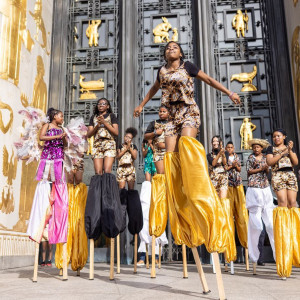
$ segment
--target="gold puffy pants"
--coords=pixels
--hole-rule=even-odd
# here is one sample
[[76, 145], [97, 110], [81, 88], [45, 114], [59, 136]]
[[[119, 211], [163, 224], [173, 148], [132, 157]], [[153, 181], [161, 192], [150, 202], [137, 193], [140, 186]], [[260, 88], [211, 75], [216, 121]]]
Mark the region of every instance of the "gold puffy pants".
[[191, 248], [205, 243], [206, 247], [209, 252], [224, 252], [228, 239], [228, 228], [223, 208], [219, 198], [213, 186], [209, 177], [205, 151], [203, 146], [194, 138], [184, 136], [179, 139], [179, 153], [166, 153], [164, 158], [165, 162], [165, 166], [167, 193], [171, 228], [172, 233], [177, 244], [185, 244]]
[[273, 224], [275, 249], [276, 259], [277, 272], [280, 277], [289, 277], [292, 269], [293, 253], [292, 228], [291, 210], [286, 207], [278, 207], [273, 210]]
[[241, 244], [244, 248], [248, 248], [247, 231], [248, 233], [248, 218], [249, 220], [248, 212], [246, 206], [246, 202], [244, 190], [243, 185], [238, 185], [240, 186], [234, 187], [228, 186], [228, 192], [227, 196], [230, 200], [231, 210], [232, 210], [231, 214], [233, 215], [238, 236], [239, 240]]
[[157, 174], [153, 176], [151, 186], [151, 198], [149, 214], [149, 232], [150, 236], [155, 235], [153, 236], [157, 237], [161, 236], [164, 232], [167, 224], [168, 214], [168, 207], [166, 195], [166, 182], [164, 174]]
[[235, 239], [235, 231], [233, 215], [232, 202], [227, 198], [222, 198], [221, 201], [225, 214], [226, 218], [226, 222], [228, 225], [228, 243], [225, 250], [225, 258], [227, 262], [235, 261], [237, 259], [237, 255]]
[[291, 235], [292, 233], [293, 251], [293, 260], [292, 264], [297, 267], [300, 267], [300, 209], [295, 207], [290, 209], [291, 215], [291, 222], [292, 230]]
[[[68, 184], [69, 204], [68, 226], [67, 247], [67, 260], [68, 264], [71, 260], [71, 267], [74, 271], [82, 269], [85, 265], [87, 261], [88, 255], [87, 237], [86, 235], [84, 221], [85, 208], [87, 196], [87, 188], [85, 184], [81, 183], [76, 186], [75, 188], [73, 184]], [[57, 244], [56, 247], [55, 260], [55, 264], [57, 268], [62, 269], [63, 263], [63, 249], [62, 244]]]

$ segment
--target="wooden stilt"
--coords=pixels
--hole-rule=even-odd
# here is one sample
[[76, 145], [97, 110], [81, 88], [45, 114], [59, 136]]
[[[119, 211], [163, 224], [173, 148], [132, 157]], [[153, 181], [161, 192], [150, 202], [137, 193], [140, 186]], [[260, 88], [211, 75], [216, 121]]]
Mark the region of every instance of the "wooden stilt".
[[134, 274], [138, 273], [137, 272], [137, 248], [138, 240], [138, 236], [136, 233], [134, 236]]
[[231, 271], [231, 275], [234, 275], [234, 264], [232, 260], [230, 263]]
[[255, 261], [253, 264], [253, 275], [257, 275], [256, 271], [256, 267], [257, 263]]
[[210, 254], [210, 257], [212, 262], [213, 270], [213, 274], [216, 274], [214, 261], [212, 257], [212, 254]]
[[149, 269], [149, 255], [148, 244], [146, 244], [146, 269]]
[[151, 273], [151, 278], [156, 278], [155, 259], [155, 237], [153, 234], [152, 239], [152, 256], [151, 254], [152, 258]]
[[160, 243], [159, 246], [159, 256], [158, 265], [158, 269], [161, 269], [161, 256], [162, 252], [161, 254], [162, 250], [162, 247]]
[[80, 271], [81, 270], [77, 269], [77, 276], [80, 276]]
[[60, 269], [59, 272], [59, 276], [62, 276], [63, 274], [63, 269]]
[[63, 281], [64, 281], [68, 280], [68, 276], [67, 269], [68, 265], [67, 258], [67, 243], [64, 243], [63, 246]]
[[37, 282], [38, 267], [39, 251], [39, 243], [36, 242], [35, 247], [35, 253], [34, 268], [33, 277], [32, 281], [35, 282]]
[[186, 249], [186, 245], [184, 243], [182, 246], [182, 250], [183, 266], [183, 278], [188, 278], [187, 265]]
[[217, 252], [213, 252], [212, 255], [214, 261], [216, 273], [217, 283], [218, 287], [219, 297], [220, 300], [224, 300], [226, 299], [225, 294], [225, 292], [222, 277], [220, 265], [218, 253]]
[[111, 240], [110, 251], [110, 280], [114, 280], [114, 241], [115, 243], [114, 238], [109, 239]]
[[90, 265], [89, 276], [89, 280], [94, 280], [94, 239], [90, 239], [89, 242], [90, 240]]
[[117, 238], [117, 274], [120, 274], [120, 235], [118, 235]]
[[248, 248], [245, 248], [245, 257], [246, 267], [246, 271], [249, 271], [250, 267], [249, 269], [249, 259]]
[[198, 248], [194, 247], [193, 246], [192, 251], [197, 268], [199, 275], [203, 290], [203, 293], [206, 294], [207, 294], [211, 292], [208, 287], [204, 272], [202, 266], [197, 249]]

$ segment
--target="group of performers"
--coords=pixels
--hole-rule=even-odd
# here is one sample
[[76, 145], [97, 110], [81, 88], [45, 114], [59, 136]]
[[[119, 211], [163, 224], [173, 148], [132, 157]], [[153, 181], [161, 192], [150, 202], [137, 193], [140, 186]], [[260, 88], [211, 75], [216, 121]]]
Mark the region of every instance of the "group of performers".
[[[33, 240], [40, 242], [45, 232], [45, 227], [48, 223], [48, 239], [51, 244], [67, 243], [67, 257], [75, 271], [82, 268], [87, 259], [87, 239], [96, 240], [102, 232], [110, 238], [116, 237], [124, 228], [124, 217], [120, 216], [123, 204], [127, 204], [128, 217], [136, 218], [135, 225], [127, 224], [130, 232], [140, 232], [144, 222], [137, 219], [136, 212], [143, 209], [144, 221], [149, 217], [148, 236], [160, 238], [160, 245], [168, 242], [163, 235], [169, 218], [171, 231], [176, 244], [191, 247], [196, 261], [196, 247], [205, 244], [207, 251], [212, 253], [217, 273], [219, 261], [217, 253], [224, 253], [227, 262], [236, 260], [236, 251], [234, 229], [235, 224], [240, 242], [248, 250], [252, 261], [256, 262], [258, 258], [258, 240], [262, 227], [261, 218], [264, 222], [272, 245], [274, 233], [276, 259], [278, 274], [282, 277], [289, 277], [292, 264], [300, 265], [299, 236], [299, 210], [296, 206], [297, 182], [292, 168], [299, 163], [291, 141], [286, 145], [286, 133], [280, 129], [273, 132], [274, 146], [267, 149], [267, 156], [261, 153], [267, 145], [266, 141], [258, 139], [250, 141], [253, 151], [247, 162], [248, 182], [248, 190], [245, 198], [241, 177], [241, 164], [231, 141], [223, 148], [221, 137], [215, 136], [212, 140], [212, 152], [206, 156], [205, 149], [196, 138], [200, 125], [200, 111], [194, 99], [194, 77], [227, 95], [235, 105], [240, 103], [239, 96], [206, 74], [193, 64], [184, 60], [184, 54], [180, 44], [171, 41], [165, 46], [164, 55], [166, 63], [158, 69], [156, 80], [139, 106], [134, 109], [133, 116], [138, 118], [147, 102], [161, 89], [161, 105], [159, 109], [159, 119], [150, 123], [144, 135], [143, 154], [145, 161], [145, 178], [141, 193], [141, 202], [146, 204], [142, 209], [134, 187], [136, 178], [134, 163], [138, 150], [133, 141], [138, 131], [134, 128], [126, 129], [122, 144], [118, 148], [115, 141], [119, 133], [118, 119], [112, 112], [109, 101], [104, 98], [98, 100], [88, 127], [84, 129], [84, 124], [76, 126], [82, 134], [79, 141], [71, 137], [74, 130], [62, 128], [63, 116], [61, 111], [50, 109], [48, 114], [49, 118], [40, 131], [40, 140], [44, 142], [40, 163], [37, 173], [38, 186], [36, 192], [28, 228], [28, 233]], [[82, 183], [83, 161], [82, 157], [85, 150], [85, 136], [94, 139], [92, 152], [95, 174], [92, 178], [87, 196], [86, 186]], [[268, 166], [272, 166], [272, 186], [278, 198], [278, 207], [274, 209], [272, 197], [267, 178]], [[64, 154], [72, 158], [72, 168], [67, 171], [68, 185], [65, 178], [64, 163]], [[56, 255], [56, 265], [61, 268], [62, 251], [59, 246]], [[116, 157], [118, 161], [117, 178], [112, 173], [112, 167]], [[202, 277], [203, 291], [208, 291]], [[70, 149], [75, 142], [76, 149]], [[115, 199], [120, 199], [116, 205]]]

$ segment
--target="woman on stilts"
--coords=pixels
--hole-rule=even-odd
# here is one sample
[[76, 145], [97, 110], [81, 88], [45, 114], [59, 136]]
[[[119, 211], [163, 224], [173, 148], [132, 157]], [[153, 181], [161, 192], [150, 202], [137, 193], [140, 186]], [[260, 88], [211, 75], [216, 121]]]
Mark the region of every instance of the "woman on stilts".
[[[146, 104], [156, 93], [161, 87], [162, 91], [162, 104], [170, 109], [170, 119], [166, 127], [165, 135], [166, 139], [166, 153], [164, 157], [164, 162], [171, 229], [176, 244], [185, 244], [197, 251], [195, 247], [205, 243], [208, 252], [223, 252], [227, 243], [227, 230], [224, 213], [220, 202], [208, 175], [205, 151], [203, 147], [196, 139], [200, 124], [200, 114], [199, 109], [194, 99], [194, 90], [193, 77], [197, 78], [228, 95], [235, 104], [240, 102], [238, 95], [230, 91], [189, 62], [184, 62], [184, 53], [179, 44], [175, 42], [170, 42], [166, 45], [164, 53], [166, 64], [159, 68], [156, 81], [147, 94], [140, 105], [134, 109], [134, 117], [138, 117]], [[218, 268], [219, 264], [218, 257], [213, 255]], [[224, 292], [219, 298], [225, 298]], [[204, 288], [205, 293], [209, 290]]]
[[267, 164], [272, 167], [272, 187], [276, 194], [278, 202], [278, 207], [274, 209], [273, 216], [275, 249], [276, 257], [277, 273], [284, 280], [291, 275], [292, 265], [300, 267], [300, 252], [299, 245], [300, 239], [299, 235], [300, 221], [300, 213], [296, 200], [298, 189], [298, 185], [296, 176], [293, 167], [298, 165], [298, 159], [293, 147], [293, 141], [287, 142], [287, 135], [284, 129], [276, 129], [273, 133], [273, 141], [274, 145], [267, 148]]

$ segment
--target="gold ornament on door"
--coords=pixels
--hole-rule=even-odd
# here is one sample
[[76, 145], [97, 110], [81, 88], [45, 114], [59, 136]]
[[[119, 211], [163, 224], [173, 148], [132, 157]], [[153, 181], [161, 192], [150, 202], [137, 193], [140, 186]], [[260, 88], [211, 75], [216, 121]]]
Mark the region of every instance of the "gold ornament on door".
[[167, 18], [166, 17], [162, 17], [162, 20], [163, 22], [157, 25], [153, 30], [154, 39], [154, 43], [166, 43], [170, 41], [178, 42], [178, 32], [177, 28], [173, 28], [173, 35], [171, 39], [170, 39], [169, 35], [169, 31], [172, 29], [172, 25], [169, 23]]
[[248, 145], [248, 141], [253, 139], [253, 132], [256, 128], [256, 125], [253, 124], [249, 118], [245, 118], [244, 117], [243, 122], [240, 128], [241, 144], [241, 150], [246, 150], [250, 149], [250, 146]]
[[235, 30], [238, 38], [242, 35], [242, 37], [245, 37], [245, 31], [249, 32], [248, 31], [248, 24], [249, 18], [246, 10], [244, 15], [241, 10], [238, 10], [236, 15], [233, 18], [232, 22], [232, 26]]
[[87, 29], [86, 30], [86, 35], [89, 39], [89, 47], [96, 46], [97, 48], [99, 40], [98, 28], [101, 24], [102, 21], [100, 20], [91, 20], [93, 21], [89, 21], [89, 25]]
[[97, 98], [96, 94], [91, 92], [92, 91], [97, 91], [104, 90], [105, 85], [104, 84], [103, 79], [101, 78], [97, 80], [89, 81], [84, 82], [85, 77], [81, 75], [80, 76], [79, 84], [81, 88], [80, 90], [81, 94], [80, 96], [80, 100], [95, 99]]
[[242, 88], [240, 92], [244, 92], [257, 91], [257, 89], [252, 83], [253, 80], [257, 74], [257, 68], [255, 64], [253, 67], [253, 71], [248, 73], [244, 73], [234, 74], [231, 76], [231, 81], [236, 80], [240, 82], [247, 82], [249, 83], [244, 83]]

